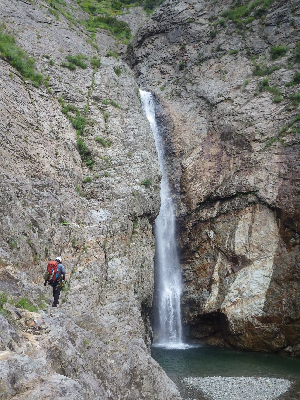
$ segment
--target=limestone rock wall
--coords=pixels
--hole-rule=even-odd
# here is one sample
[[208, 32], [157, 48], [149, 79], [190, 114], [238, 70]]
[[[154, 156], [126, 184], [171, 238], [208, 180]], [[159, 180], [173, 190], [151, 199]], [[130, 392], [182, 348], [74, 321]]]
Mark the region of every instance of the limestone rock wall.
[[[184, 283], [182, 304], [187, 336], [191, 339], [204, 339], [211, 343], [226, 343], [242, 348], [266, 351], [284, 350], [299, 355], [299, 300], [296, 288], [299, 283], [299, 132], [299, 102], [294, 100], [299, 90], [299, 82], [296, 77], [299, 70], [299, 1], [248, 2], [187, 0], [165, 1], [140, 30], [125, 56], [136, 73], [139, 84], [155, 93], [159, 110], [159, 116], [167, 149], [169, 170], [177, 203], [178, 232]], [[275, 49], [282, 45], [282, 52]]]
[[[177, 389], [150, 355], [151, 330], [147, 313], [152, 304], [154, 243], [152, 225], [160, 206], [159, 191], [160, 173], [154, 141], [149, 125], [143, 114], [136, 82], [128, 66], [117, 57], [108, 56], [107, 51], [121, 53], [125, 48], [104, 30], [92, 38], [80, 24], [72, 23], [61, 14], [58, 19], [50, 11], [49, 2], [4, 0], [0, 4], [0, 17], [4, 33], [14, 34], [17, 44], [36, 60], [36, 69], [48, 78], [48, 85], [36, 88], [4, 60], [0, 58], [0, 136], [1, 140], [0, 163], [0, 292], [7, 294], [8, 301], [0, 303], [0, 397], [24, 399], [56, 398], [97, 399], [180, 399]], [[70, 286], [61, 296], [59, 309], [51, 309], [51, 287], [43, 287], [43, 275], [49, 259], [58, 256], [62, 256]], [[91, 170], [82, 162], [77, 146], [77, 133], [70, 122], [79, 113], [87, 121], [82, 137], [95, 163]], [[67, 55], [84, 55], [88, 68], [71, 70], [62, 66]], [[40, 309], [40, 314], [19, 309], [15, 303], [25, 297]], [[76, 2], [68, 0], [65, 8], [79, 20], [83, 15]], [[94, 70], [89, 62], [94, 55], [102, 64]], [[140, 185], [146, 178], [151, 180], [152, 187]], [[69, 119], [62, 110], [69, 105]]]

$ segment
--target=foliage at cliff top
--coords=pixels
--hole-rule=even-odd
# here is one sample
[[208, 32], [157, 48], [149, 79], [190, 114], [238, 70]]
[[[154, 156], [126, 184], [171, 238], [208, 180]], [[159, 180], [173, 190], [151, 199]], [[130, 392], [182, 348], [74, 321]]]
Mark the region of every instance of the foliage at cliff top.
[[240, 25], [243, 23], [247, 24], [251, 22], [255, 19], [264, 17], [270, 6], [273, 4], [274, 0], [256, 0], [252, 1], [248, 0], [243, 4], [241, 4], [241, 0], [238, 0], [234, 3], [233, 7], [226, 10], [221, 14], [223, 18], [215, 24], [223, 24], [226, 20], [231, 20]]
[[[133, 6], [143, 6], [146, 11], [151, 11], [155, 8], [162, 4], [164, 0], [103, 0], [100, 2], [96, 0], [80, 0], [79, 3], [81, 7], [84, 11], [88, 12], [94, 15], [101, 14], [109, 14], [118, 15], [122, 13], [124, 8], [127, 8]], [[55, 0], [58, 1], [63, 1], [61, 0]]]
[[14, 67], [18, 70], [23, 77], [31, 80], [35, 84], [33, 85], [39, 86], [43, 81], [43, 76], [35, 71], [34, 66], [35, 60], [27, 55], [20, 47], [16, 46], [14, 37], [7, 34], [3, 34], [0, 29], [0, 55]]
[[76, 16], [72, 14], [73, 9], [68, 9], [65, 0], [46, 0], [49, 6], [49, 12], [59, 19], [59, 14], [68, 19], [71, 24], [80, 24], [86, 27], [87, 30], [91, 32], [96, 32], [102, 29], [108, 30], [115, 37], [127, 44], [131, 38], [131, 31], [129, 26], [126, 22], [118, 20], [116, 17], [124, 13], [124, 9], [133, 6], [143, 6], [145, 10], [149, 13], [153, 11], [155, 7], [159, 6], [164, 0], [100, 0], [77, 0], [78, 4], [83, 11], [89, 14], [89, 18], [80, 21]]

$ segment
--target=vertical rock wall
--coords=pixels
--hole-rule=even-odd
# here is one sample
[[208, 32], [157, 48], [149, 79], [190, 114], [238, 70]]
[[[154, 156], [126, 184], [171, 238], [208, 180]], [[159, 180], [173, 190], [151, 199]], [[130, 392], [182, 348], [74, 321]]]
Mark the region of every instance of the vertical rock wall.
[[[46, 2], [5, 0], [0, 3], [0, 14], [4, 33], [14, 34], [17, 44], [36, 60], [36, 67], [48, 80], [48, 84], [37, 87], [22, 77], [7, 61], [0, 59], [1, 156], [0, 161], [0, 290], [1, 294], [0, 335], [0, 390], [2, 398], [38, 399], [43, 398], [110, 399], [180, 399], [177, 389], [150, 355], [151, 330], [147, 313], [152, 304], [154, 242], [152, 225], [160, 206], [159, 191], [160, 173], [154, 141], [149, 125], [143, 114], [136, 82], [128, 66], [117, 57], [108, 56], [125, 48], [104, 31], [91, 38], [79, 23], [71, 23], [61, 13], [57, 19]], [[51, 309], [51, 287], [43, 287], [43, 276], [49, 256], [52, 259], [62, 255], [69, 285], [61, 297], [58, 309]], [[78, 150], [76, 130], [71, 122], [79, 115], [85, 119], [85, 125], [81, 131], [81, 137], [94, 163], [91, 169], [82, 161]], [[74, 56], [83, 55], [88, 68], [71, 70], [62, 66], [68, 55]], [[40, 309], [40, 313], [26, 311], [15, 305], [23, 297]], [[79, 21], [84, 16], [74, 1], [67, 1], [65, 7]], [[101, 66], [92, 69], [91, 57], [101, 58]], [[141, 185], [147, 179], [152, 181], [151, 188]], [[4, 291], [8, 301], [3, 301]]]
[[267, 4], [263, 2], [180, 0], [165, 2], [153, 15], [150, 21], [139, 30], [127, 54], [127, 59], [136, 73], [139, 84], [154, 92], [161, 106], [161, 121], [168, 149], [169, 169], [177, 205], [179, 244], [184, 281], [182, 304], [187, 336], [191, 339], [203, 339], [211, 343], [227, 343], [242, 348], [265, 351], [285, 350], [297, 354], [300, 341], [299, 320], [299, 301], [297, 293], [299, 262], [299, 102], [294, 100], [299, 90], [298, 74], [299, 66], [299, 1], [284, 2], [277, 0]]

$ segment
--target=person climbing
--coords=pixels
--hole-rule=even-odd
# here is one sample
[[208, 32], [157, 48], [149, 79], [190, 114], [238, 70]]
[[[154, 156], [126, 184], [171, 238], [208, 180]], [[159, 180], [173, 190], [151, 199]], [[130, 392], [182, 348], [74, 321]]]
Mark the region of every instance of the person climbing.
[[65, 271], [64, 266], [63, 266], [61, 257], [57, 257], [54, 261], [50, 261], [48, 262], [47, 271], [45, 278], [44, 287], [45, 285], [50, 284], [53, 288], [53, 296], [54, 300], [52, 306], [53, 307], [57, 307], [57, 304], [59, 304], [59, 299], [60, 293], [62, 286], [62, 281], [65, 281]]

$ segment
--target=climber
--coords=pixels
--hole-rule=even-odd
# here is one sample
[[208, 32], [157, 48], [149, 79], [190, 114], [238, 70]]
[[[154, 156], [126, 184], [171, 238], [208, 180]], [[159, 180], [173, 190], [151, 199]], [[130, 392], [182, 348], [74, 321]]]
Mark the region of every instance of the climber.
[[48, 262], [47, 271], [45, 278], [44, 287], [45, 285], [50, 284], [53, 288], [53, 296], [54, 300], [52, 306], [53, 307], [57, 307], [57, 304], [59, 304], [59, 298], [61, 289], [63, 285], [63, 281], [65, 281], [65, 271], [64, 266], [63, 266], [61, 257], [57, 257], [54, 261], [50, 261]]

